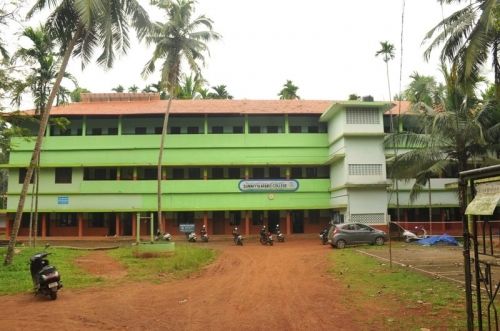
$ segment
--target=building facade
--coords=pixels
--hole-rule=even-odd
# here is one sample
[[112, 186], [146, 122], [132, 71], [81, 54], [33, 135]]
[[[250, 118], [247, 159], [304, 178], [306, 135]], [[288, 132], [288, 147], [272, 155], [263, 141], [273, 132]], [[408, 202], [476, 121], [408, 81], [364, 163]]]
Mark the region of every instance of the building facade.
[[[162, 219], [157, 221], [157, 163], [163, 114], [168, 103], [151, 94], [85, 94], [82, 102], [53, 108], [51, 118], [66, 118], [70, 122], [65, 126], [51, 125], [44, 139], [40, 161], [38, 210], [40, 214], [39, 233], [42, 237], [134, 236], [139, 232], [147, 236], [153, 228], [178, 235], [181, 224], [194, 224], [197, 230], [205, 223], [209, 234], [230, 234], [233, 227], [238, 226], [244, 234], [256, 234], [263, 224], [273, 229], [278, 225], [286, 234], [318, 232], [332, 220], [339, 222], [359, 222], [383, 226], [396, 210], [395, 196], [386, 169], [386, 156], [392, 152], [383, 147], [387, 128], [387, 111], [391, 105], [379, 102], [347, 102], [288, 100], [265, 101], [247, 100], [173, 100], [163, 161], [162, 184]], [[7, 209], [3, 211], [7, 216], [7, 233], [11, 228], [21, 189], [34, 144], [34, 139], [13, 138], [9, 163], [3, 166], [9, 170]], [[455, 190], [446, 186], [455, 179], [435, 179], [432, 186], [435, 221], [441, 223], [454, 217], [449, 211], [457, 208]], [[401, 183], [398, 193], [400, 220], [423, 220], [427, 214], [417, 209], [429, 207], [425, 199], [410, 205], [408, 201], [409, 183]], [[28, 235], [31, 195], [27, 196], [20, 235]], [[36, 133], [36, 122], [28, 127]]]

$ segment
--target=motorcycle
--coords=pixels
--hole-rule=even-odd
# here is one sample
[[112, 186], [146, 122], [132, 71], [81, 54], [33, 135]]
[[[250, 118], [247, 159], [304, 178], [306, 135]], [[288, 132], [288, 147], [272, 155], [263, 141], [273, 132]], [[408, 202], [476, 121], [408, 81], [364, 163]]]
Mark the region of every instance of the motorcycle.
[[261, 235], [260, 238], [260, 243], [263, 245], [268, 245], [273, 246], [274, 239], [273, 241], [273, 235], [270, 233], [265, 234], [267, 235]]
[[167, 233], [163, 234], [160, 232], [158, 232], [155, 237], [155, 241], [159, 241], [162, 240], [167, 241], [171, 241], [172, 239], [172, 237], [170, 233]]
[[420, 227], [416, 226], [415, 228], [415, 232], [412, 232], [408, 230], [404, 229], [402, 235], [405, 241], [405, 242], [409, 243], [417, 240], [424, 239], [428, 237], [427, 233], [424, 227]]
[[319, 236], [321, 240], [321, 242], [324, 246], [325, 245], [328, 243], [328, 229], [325, 228], [325, 229], [320, 232]]
[[197, 241], [197, 237], [195, 233], [193, 232], [192, 232], [188, 234], [187, 237], [188, 241], [191, 242], [195, 242]]
[[242, 235], [238, 235], [234, 237], [234, 241], [236, 245], [244, 246], [243, 245], [243, 239]]
[[206, 234], [201, 234], [201, 241], [204, 242], [208, 242], [209, 238], [207, 234], [205, 233]]
[[51, 253], [44, 252], [42, 253], [38, 253], [34, 255], [30, 258], [30, 271], [34, 287], [35, 295], [41, 294], [50, 297], [51, 300], [57, 300], [57, 292], [63, 287], [59, 272], [57, 271], [56, 267], [50, 265], [48, 260], [46, 257]]

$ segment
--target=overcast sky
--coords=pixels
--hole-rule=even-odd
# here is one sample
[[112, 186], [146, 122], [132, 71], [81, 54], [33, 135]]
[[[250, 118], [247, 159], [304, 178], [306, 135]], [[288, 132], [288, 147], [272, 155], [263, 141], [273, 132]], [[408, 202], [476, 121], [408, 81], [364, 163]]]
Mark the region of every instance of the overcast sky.
[[[390, 77], [393, 96], [399, 89], [400, 45], [402, 0], [365, 0], [357, 1], [309, 0], [198, 0], [197, 14], [204, 14], [214, 21], [214, 30], [222, 35], [222, 40], [209, 43], [210, 53], [202, 73], [211, 86], [225, 84], [229, 92], [237, 99], [278, 99], [277, 95], [287, 79], [299, 87], [298, 95], [303, 99], [345, 100], [351, 92], [362, 96], [370, 94], [377, 100], [388, 100], [385, 65], [381, 57], [376, 58], [375, 53], [380, 47], [380, 41], [388, 41], [396, 46], [396, 58], [390, 62]], [[437, 0], [407, 0], [405, 8], [403, 54], [403, 90], [408, 83], [410, 74], [415, 71], [441, 79], [436, 52], [429, 63], [424, 62], [422, 41], [426, 32], [436, 25], [442, 18], [441, 7]], [[158, 74], [145, 81], [141, 78], [140, 72], [152, 53], [152, 49], [134, 42], [127, 55], [118, 59], [113, 69], [106, 71], [91, 64], [82, 71], [79, 62], [73, 58], [68, 70], [78, 78], [80, 85], [94, 92], [110, 92], [112, 88], [120, 84], [126, 87], [136, 84], [142, 89], [146, 84], [158, 81]], [[161, 12], [154, 10], [150, 13], [155, 20], [164, 19]], [[458, 7], [444, 6], [445, 17]], [[149, 1], [139, 0], [146, 5]]]

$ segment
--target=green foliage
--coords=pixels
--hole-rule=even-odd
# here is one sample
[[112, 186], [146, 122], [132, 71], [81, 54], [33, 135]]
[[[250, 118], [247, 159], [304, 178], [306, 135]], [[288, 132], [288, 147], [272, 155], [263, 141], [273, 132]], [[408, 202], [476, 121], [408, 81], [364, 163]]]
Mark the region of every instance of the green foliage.
[[135, 85], [133, 85], [128, 88], [128, 92], [135, 93], [137, 93], [139, 89], [139, 87], [134, 84]]
[[287, 80], [282, 89], [278, 94], [280, 98], [280, 100], [285, 100], [300, 99], [300, 98], [297, 94], [297, 92], [299, 88], [293, 84], [292, 80]]
[[[409, 269], [394, 265], [391, 269], [388, 263], [383, 263], [373, 258], [360, 254], [354, 250], [346, 249], [344, 250], [333, 250], [330, 256], [330, 261], [333, 265], [330, 269], [330, 273], [343, 284], [348, 284], [350, 293], [366, 298], [371, 298], [370, 301], [383, 300], [383, 296], [395, 297], [405, 306], [411, 308], [418, 308], [418, 301], [429, 303], [433, 313], [439, 316], [441, 312], [454, 315], [448, 319], [449, 327], [456, 328], [463, 327], [465, 323], [465, 314], [463, 313], [464, 297], [462, 290], [455, 285], [443, 280], [432, 278]], [[428, 324], [427, 316], [417, 315], [413, 321], [409, 321], [409, 325], [398, 324], [398, 329], [410, 329], [415, 326]], [[372, 247], [373, 250], [388, 249], [381, 247]], [[349, 302], [353, 302], [355, 298], [350, 297]]]
[[228, 87], [225, 85], [218, 85], [216, 86], [212, 86], [211, 89], [215, 92], [208, 92], [206, 98], [204, 99], [233, 99], [233, 96], [229, 94], [229, 93], [226, 88]]
[[394, 51], [395, 53], [395, 48], [393, 44], [392, 44], [387, 41], [382, 41], [384, 42], [380, 42], [381, 49], [376, 52], [375, 56], [383, 55], [383, 61], [387, 63], [390, 60], [394, 59], [395, 56]]
[[192, 273], [197, 271], [214, 260], [216, 256], [216, 252], [210, 249], [194, 247], [193, 245], [185, 245], [175, 243], [175, 250], [156, 257], [144, 258], [134, 256], [134, 252], [138, 250], [138, 247], [133, 247], [121, 248], [107, 252], [110, 256], [120, 261], [127, 269], [128, 275], [131, 279], [136, 280], [156, 281], [171, 277], [184, 277]]
[[112, 88], [112, 91], [115, 91], [117, 93], [123, 93], [124, 91], [124, 87], [122, 85], [118, 85], [117, 87]]
[[348, 100], [351, 101], [358, 101], [362, 98], [359, 95], [355, 94], [351, 94], [348, 96]]
[[417, 72], [414, 72], [411, 76], [410, 74], [411, 81], [408, 87], [404, 92], [404, 98], [412, 103], [412, 104], [417, 106], [423, 103], [424, 105], [431, 106], [439, 104], [442, 100], [444, 96], [444, 87], [442, 84], [438, 84], [432, 76], [421, 75]]
[[81, 87], [77, 87], [77, 88], [73, 90], [70, 94], [71, 101], [74, 102], [81, 102], [81, 93], [91, 93], [91, 91], [85, 88]]
[[[41, 248], [29, 248], [19, 247], [20, 252], [15, 258], [13, 263], [7, 266], [0, 265], [0, 295], [10, 294], [22, 292], [30, 292], [33, 286], [29, 268], [29, 257], [44, 250]], [[61, 278], [65, 288], [78, 288], [98, 284], [104, 281], [100, 278], [89, 275], [79, 268], [74, 263], [75, 259], [88, 253], [89, 252], [58, 248], [48, 248], [52, 254], [48, 256], [50, 263], [54, 265], [61, 274]], [[0, 254], [5, 255], [6, 249], [2, 248]]]

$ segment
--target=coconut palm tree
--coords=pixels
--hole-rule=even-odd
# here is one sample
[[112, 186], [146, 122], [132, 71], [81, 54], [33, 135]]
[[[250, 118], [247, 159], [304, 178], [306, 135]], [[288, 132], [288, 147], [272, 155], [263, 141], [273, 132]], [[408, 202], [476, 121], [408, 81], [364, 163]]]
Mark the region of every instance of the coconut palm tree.
[[134, 84], [135, 85], [133, 85], [128, 88], [128, 92], [135, 93], [137, 93], [139, 89], [139, 87]]
[[[460, 9], [441, 21], [425, 35], [424, 42], [431, 41], [424, 54], [425, 58], [429, 59], [431, 52], [436, 48], [442, 44], [441, 57], [442, 61], [448, 60], [456, 64], [462, 80], [475, 82], [477, 78], [477, 74], [482, 66], [491, 58], [495, 78], [494, 82], [496, 87], [496, 96], [497, 102], [500, 102], [500, 22], [499, 18], [500, 14], [500, 6], [498, 0], [474, 0], [467, 1], [464, 8]], [[442, 3], [460, 3], [466, 1], [460, 0], [438, 0]]]
[[[495, 102], [482, 103], [475, 97], [475, 86], [463, 86], [456, 65], [448, 71], [444, 66], [442, 70], [446, 83], [445, 95], [441, 102], [432, 108], [421, 109], [419, 116], [420, 132], [414, 132], [394, 133], [386, 139], [386, 143], [392, 144], [392, 138], [401, 146], [412, 147], [409, 151], [399, 155], [394, 161], [393, 169], [397, 178], [404, 179], [416, 178], [410, 196], [413, 201], [420, 191], [427, 183], [431, 177], [458, 177], [459, 172], [471, 169], [475, 163], [485, 165], [500, 163], [497, 154], [500, 149], [498, 142], [500, 138], [500, 124], [495, 116], [496, 111]], [[466, 202], [466, 183], [459, 182], [458, 191], [460, 209], [465, 212]]]
[[201, 78], [198, 74], [192, 75], [187, 76], [186, 74], [183, 74], [180, 82], [176, 90], [175, 94], [177, 99], [191, 100], [192, 99], [198, 99], [202, 98], [200, 92], [202, 87], [205, 82], [205, 80]]
[[4, 262], [7, 266], [12, 262], [13, 254], [28, 188], [35, 167], [38, 161], [38, 157], [49, 118], [51, 108], [57, 93], [71, 55], [81, 57], [83, 67], [90, 62], [96, 49], [101, 48], [102, 52], [97, 59], [98, 64], [107, 67], [112, 67], [116, 52], [123, 53], [129, 48], [129, 40], [128, 33], [130, 26], [136, 29], [139, 39], [144, 36], [149, 27], [149, 16], [136, 0], [54, 0], [50, 1], [44, 0], [37, 0], [32, 8], [28, 13], [28, 17], [32, 17], [37, 12], [51, 10], [46, 23], [46, 27], [52, 38], [60, 43], [63, 56], [59, 71], [48, 99], [46, 108], [41, 118], [36, 142], [23, 184], [6, 256]]
[[277, 94], [280, 98], [280, 100], [285, 100], [300, 99], [300, 98], [297, 94], [298, 87], [294, 85], [292, 81], [291, 80], [287, 80], [285, 84], [283, 85], [283, 89]]
[[213, 86], [211, 87], [214, 92], [209, 92], [208, 94], [208, 98], [211, 99], [233, 99], [233, 96], [230, 95], [227, 90], [227, 86], [225, 85], [216, 85], [218, 86]]
[[121, 84], [111, 89], [113, 91], [117, 93], [123, 93], [125, 89]]
[[[53, 84], [59, 71], [60, 64], [60, 60], [54, 50], [55, 44], [44, 27], [41, 26], [37, 28], [28, 27], [23, 31], [22, 36], [30, 40], [32, 46], [29, 48], [22, 47], [16, 51], [12, 57], [12, 62], [17, 62], [20, 60], [26, 65], [30, 65], [30, 73], [22, 80], [17, 80], [14, 85], [13, 92], [13, 102], [19, 106], [23, 94], [30, 88], [35, 107], [35, 114], [38, 115], [42, 113], [46, 107], [49, 95], [53, 87]], [[56, 105], [67, 102], [69, 91], [61, 86], [58, 91], [56, 97]], [[78, 84], [74, 76], [69, 73], [65, 72], [63, 77], [71, 81], [77, 88]]]
[[148, 76], [156, 70], [156, 61], [162, 61], [161, 72], [162, 82], [168, 92], [169, 100], [165, 112], [160, 143], [157, 174], [158, 180], [158, 209], [157, 218], [161, 225], [161, 202], [162, 196], [161, 187], [163, 155], [165, 138], [172, 99], [176, 96], [182, 71], [181, 67], [182, 61], [186, 62], [193, 73], [200, 75], [200, 63], [204, 65], [204, 53], [209, 51], [206, 42], [219, 39], [220, 35], [212, 30], [212, 20], [203, 15], [192, 19], [195, 1], [191, 0], [152, 0], [153, 4], [166, 11], [168, 20], [164, 23], [156, 22], [145, 38], [148, 45], [155, 44], [153, 55], [143, 70], [143, 76]]
[[410, 75], [411, 81], [407, 88], [404, 92], [404, 96], [405, 100], [410, 101], [414, 106], [418, 107], [423, 106], [432, 107], [441, 103], [442, 101], [444, 91], [444, 87], [442, 84], [438, 84], [435, 79], [431, 76], [420, 75], [418, 72], [415, 72]]
[[394, 45], [390, 43], [387, 41], [382, 41], [384, 42], [380, 42], [381, 49], [376, 52], [375, 56], [377, 56], [381, 55], [383, 58], [383, 60], [386, 64], [386, 71], [387, 81], [388, 87], [389, 97], [388, 101], [392, 99], [391, 95], [391, 91], [389, 75], [389, 67], [388, 62], [393, 59], [394, 59], [395, 55], [394, 53], [395, 49]]

